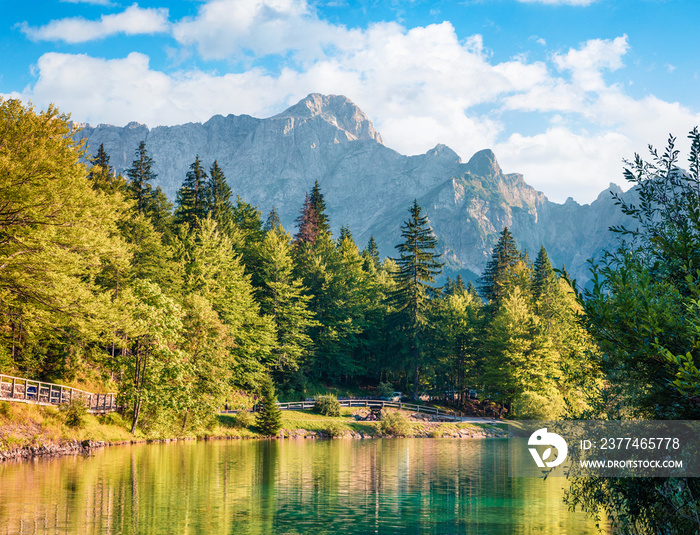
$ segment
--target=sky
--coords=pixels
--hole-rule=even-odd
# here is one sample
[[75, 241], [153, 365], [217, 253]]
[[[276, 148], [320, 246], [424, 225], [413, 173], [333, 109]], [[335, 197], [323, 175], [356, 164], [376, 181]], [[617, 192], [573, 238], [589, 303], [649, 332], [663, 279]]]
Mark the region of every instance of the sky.
[[405, 155], [423, 154], [440, 142], [452, 148], [466, 162], [477, 150], [492, 148], [504, 172], [524, 174], [525, 181], [558, 203], [570, 197], [587, 204], [612, 182], [628, 189], [622, 176], [623, 160], [648, 154], [648, 144], [663, 148], [672, 133], [682, 154], [687, 154], [687, 133], [700, 123], [700, 59], [694, 43], [700, 6], [696, 0], [431, 0], [148, 0], [136, 2], [113, 0], [66, 0], [21, 2], [0, 0], [0, 98], [18, 98], [42, 110], [52, 103], [79, 123], [123, 125], [135, 121], [153, 126], [205, 121], [214, 115], [245, 114], [263, 118], [275, 115], [312, 92], [346, 95], [370, 117], [387, 146]]

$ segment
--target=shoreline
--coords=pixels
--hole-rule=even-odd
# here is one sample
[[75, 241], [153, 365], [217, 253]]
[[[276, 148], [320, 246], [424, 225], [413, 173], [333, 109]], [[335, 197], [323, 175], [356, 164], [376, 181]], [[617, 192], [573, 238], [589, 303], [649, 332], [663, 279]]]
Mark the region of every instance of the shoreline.
[[270, 436], [241, 436], [225, 435], [217, 436], [179, 437], [156, 439], [137, 439], [118, 441], [73, 440], [61, 443], [51, 443], [38, 446], [28, 445], [6, 451], [0, 451], [0, 463], [30, 461], [45, 458], [53, 458], [71, 455], [90, 455], [93, 451], [114, 446], [145, 444], [160, 444], [185, 441], [245, 440], [357, 440], [414, 438], [429, 439], [443, 438], [462, 439], [507, 438], [507, 432], [496, 428], [491, 429], [473, 428], [463, 428], [456, 432], [439, 434], [422, 433], [403, 436], [393, 435], [375, 435], [352, 431], [346, 431], [343, 435], [334, 437], [324, 433], [299, 429], [292, 431], [282, 429], [278, 435]]

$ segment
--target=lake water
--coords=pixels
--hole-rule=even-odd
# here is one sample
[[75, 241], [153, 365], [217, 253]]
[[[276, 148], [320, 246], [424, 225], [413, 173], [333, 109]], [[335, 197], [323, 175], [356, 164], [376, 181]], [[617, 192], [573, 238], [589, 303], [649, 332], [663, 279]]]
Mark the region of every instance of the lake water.
[[367, 534], [597, 534], [594, 523], [582, 513], [570, 513], [562, 502], [564, 479], [521, 479], [508, 477], [506, 439], [442, 439], [302, 440], [279, 441], [199, 441], [114, 447], [99, 451], [90, 457], [66, 457], [0, 464], [0, 533], [141, 534]]

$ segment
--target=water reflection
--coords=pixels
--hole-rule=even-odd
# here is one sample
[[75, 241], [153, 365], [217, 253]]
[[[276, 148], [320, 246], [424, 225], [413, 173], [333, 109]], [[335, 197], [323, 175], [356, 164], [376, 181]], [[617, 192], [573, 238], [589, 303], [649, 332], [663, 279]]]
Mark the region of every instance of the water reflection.
[[432, 533], [528, 534], [533, 533], [597, 533], [594, 524], [583, 515], [569, 513], [561, 500], [563, 480], [516, 479], [508, 476], [506, 440], [395, 439], [391, 440], [275, 441], [221, 441], [116, 447], [98, 452], [92, 458], [70, 457], [0, 465], [0, 533], [143, 534], [171, 533], [186, 534], [217, 534]]

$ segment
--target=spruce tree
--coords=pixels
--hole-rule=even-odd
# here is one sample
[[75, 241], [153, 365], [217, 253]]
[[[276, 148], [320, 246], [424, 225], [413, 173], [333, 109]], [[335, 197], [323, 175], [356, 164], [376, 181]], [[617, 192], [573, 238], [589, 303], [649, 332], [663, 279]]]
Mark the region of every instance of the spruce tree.
[[392, 303], [396, 308], [395, 322], [406, 335], [410, 356], [414, 385], [414, 398], [418, 395], [421, 362], [423, 358], [424, 332], [427, 322], [427, 313], [429, 302], [428, 292], [433, 289], [429, 283], [434, 282], [436, 276], [441, 273], [442, 265], [438, 260], [441, 255], [435, 252], [437, 242], [426, 216], [421, 216], [421, 209], [416, 200], [410, 210], [410, 218], [401, 227], [403, 242], [396, 246], [400, 256], [395, 261], [399, 270], [392, 274], [396, 283], [396, 288], [391, 297]]
[[263, 381], [261, 387], [261, 394], [262, 400], [259, 406], [259, 410], [256, 416], [256, 425], [261, 433], [268, 436], [276, 435], [279, 431], [282, 425], [282, 418], [281, 411], [277, 403], [277, 399], [274, 386], [271, 377], [266, 377]]
[[328, 216], [325, 214], [326, 206], [323, 195], [321, 192], [318, 182], [316, 180], [309, 197], [310, 204], [316, 215], [316, 225], [319, 233], [322, 232], [326, 232], [330, 233], [330, 228]]
[[110, 194], [114, 194], [118, 191], [123, 191], [126, 184], [124, 179], [120, 176], [115, 175], [114, 170], [109, 164], [110, 157], [106, 152], [102, 143], [95, 156], [88, 159], [90, 166], [88, 174], [88, 178], [92, 183], [93, 189], [99, 190]]
[[555, 274], [544, 246], [542, 246], [535, 261], [534, 266], [533, 280], [532, 284], [533, 296], [536, 301], [541, 298], [548, 288], [554, 284], [557, 278]]
[[366, 250], [369, 256], [372, 260], [374, 264], [376, 269], [379, 269], [381, 262], [378, 247], [373, 235], [371, 236], [367, 246]]
[[172, 232], [173, 214], [173, 205], [168, 199], [160, 185], [156, 189], [151, 191], [150, 195], [146, 198], [144, 213], [150, 220], [156, 230], [163, 236], [166, 242], [170, 237]]
[[343, 225], [340, 231], [340, 235], [337, 242], [339, 247], [343, 241], [343, 240], [348, 239], [352, 240], [352, 235], [350, 230], [348, 226], [347, 225]]
[[213, 220], [217, 222], [218, 228], [222, 231], [228, 233], [232, 232], [233, 216], [233, 206], [231, 200], [231, 190], [227, 183], [226, 178], [223, 172], [215, 160], [210, 169], [209, 178], [207, 189], [208, 193], [208, 210]]
[[157, 175], [152, 170], [155, 161], [148, 155], [145, 141], [141, 141], [135, 152], [136, 159], [132, 163], [132, 167], [127, 170], [127, 175], [130, 180], [128, 185], [128, 189], [132, 197], [136, 202], [136, 208], [139, 213], [145, 214], [149, 198], [151, 194], [151, 187], [150, 182], [155, 179]]
[[273, 205], [271, 210], [269, 214], [264, 227], [263, 228], [264, 231], [267, 232], [271, 230], [275, 230], [276, 231], [281, 229], [281, 222], [278, 214], [274, 205]]
[[185, 224], [192, 226], [198, 225], [198, 222], [206, 217], [209, 209], [209, 197], [208, 178], [200, 160], [198, 155], [195, 160], [191, 165], [189, 170], [181, 187], [177, 193], [177, 208], [175, 212], [175, 222], [180, 225]]
[[275, 373], [279, 376], [286, 373], [296, 371], [305, 363], [312, 341], [308, 334], [311, 328], [316, 325], [313, 319], [313, 313], [309, 308], [310, 296], [305, 295], [305, 290], [300, 279], [294, 276], [293, 269], [292, 249], [289, 234], [278, 230], [271, 230], [266, 233], [260, 250], [259, 271], [261, 286], [257, 292], [261, 313], [270, 317], [274, 323], [277, 339], [277, 344], [273, 351]]
[[307, 192], [305, 199], [304, 204], [296, 221], [298, 230], [297, 234], [294, 237], [294, 244], [314, 244], [319, 234], [319, 230], [318, 223], [317, 214], [312, 205], [308, 194]]
[[488, 303], [496, 303], [500, 301], [512, 284], [513, 280], [513, 271], [516, 265], [524, 259], [516, 245], [513, 237], [508, 228], [509, 227], [505, 227], [499, 238], [497, 243], [492, 252], [491, 258], [488, 262], [482, 276], [479, 280], [480, 284], [479, 290]]

